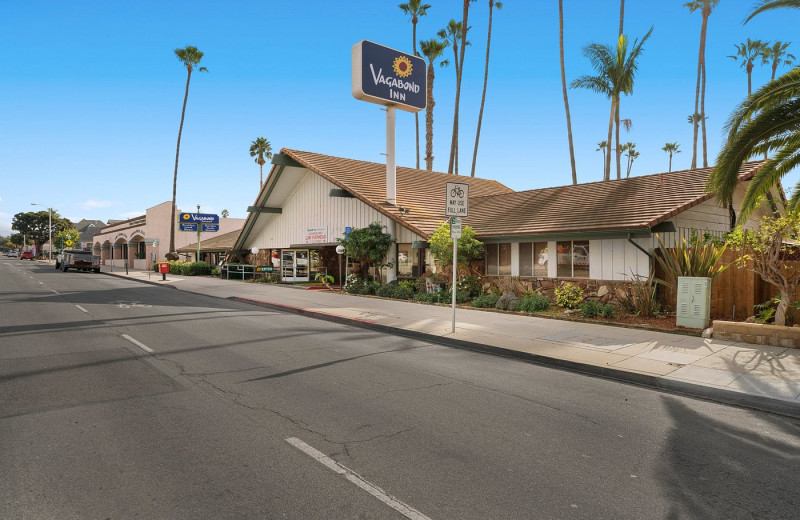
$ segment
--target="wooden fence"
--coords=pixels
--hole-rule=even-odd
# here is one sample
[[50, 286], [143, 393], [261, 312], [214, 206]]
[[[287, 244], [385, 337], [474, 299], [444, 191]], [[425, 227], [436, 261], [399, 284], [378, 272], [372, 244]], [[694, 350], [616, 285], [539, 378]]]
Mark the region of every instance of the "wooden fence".
[[[711, 297], [711, 318], [724, 318], [740, 320], [755, 314], [754, 305], [762, 303], [780, 293], [777, 287], [762, 280], [760, 276], [751, 271], [752, 262], [748, 262], [745, 266], [739, 267], [732, 265], [720, 274], [712, 286]], [[661, 300], [670, 307], [674, 307], [676, 302], [676, 293], [674, 287], [661, 287], [659, 292]], [[733, 262], [739, 257], [739, 252], [726, 249], [720, 261], [723, 265]], [[787, 316], [787, 323], [798, 323], [798, 311], [790, 309]], [[656, 261], [656, 277], [664, 279], [664, 272]], [[800, 267], [800, 261], [786, 261], [785, 265], [790, 268]], [[800, 291], [796, 291], [794, 301], [800, 300]]]

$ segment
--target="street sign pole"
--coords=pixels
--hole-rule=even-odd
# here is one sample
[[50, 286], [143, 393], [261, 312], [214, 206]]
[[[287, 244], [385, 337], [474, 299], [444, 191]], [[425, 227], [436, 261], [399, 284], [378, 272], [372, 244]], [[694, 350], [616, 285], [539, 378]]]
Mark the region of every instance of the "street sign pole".
[[452, 296], [452, 321], [451, 332], [455, 334], [456, 312], [456, 304], [457, 282], [457, 245], [458, 239], [453, 237], [453, 264], [452, 286], [451, 290]]
[[468, 209], [469, 187], [468, 183], [446, 182], [446, 208], [445, 215], [450, 217], [450, 235], [453, 240], [453, 261], [452, 265], [453, 273], [451, 290], [452, 296], [452, 321], [451, 332], [455, 334], [455, 319], [456, 305], [457, 283], [457, 248], [458, 240], [461, 236], [461, 217], [468, 217]]

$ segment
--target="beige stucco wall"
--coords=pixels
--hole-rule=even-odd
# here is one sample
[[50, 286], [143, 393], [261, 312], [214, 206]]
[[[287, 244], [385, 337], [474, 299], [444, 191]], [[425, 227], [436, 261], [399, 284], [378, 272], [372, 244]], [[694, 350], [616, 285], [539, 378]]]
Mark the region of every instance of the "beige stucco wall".
[[[140, 260], [134, 263], [134, 259], [129, 257], [129, 267], [150, 269], [153, 264], [153, 255], [156, 261], [163, 261], [169, 247], [170, 234], [171, 202], [168, 201], [147, 209], [144, 219], [135, 219], [103, 228], [102, 233], [94, 235], [94, 241], [95, 249], [101, 248], [107, 241], [113, 244], [117, 242], [143, 239], [147, 245], [147, 256], [145, 268]], [[244, 219], [230, 218], [220, 218], [218, 232], [200, 232], [200, 241], [211, 238], [215, 235], [240, 230], [244, 223]], [[182, 210], [176, 209], [175, 234], [175, 249], [197, 242], [197, 232], [180, 232], [177, 222], [177, 216]], [[114, 261], [114, 266], [124, 266], [124, 261], [120, 259]]]

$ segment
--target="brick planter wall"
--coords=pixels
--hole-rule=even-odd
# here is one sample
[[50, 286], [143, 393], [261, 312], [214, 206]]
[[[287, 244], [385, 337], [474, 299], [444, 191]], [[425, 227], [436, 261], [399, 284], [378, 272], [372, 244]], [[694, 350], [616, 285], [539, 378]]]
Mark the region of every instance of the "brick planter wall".
[[712, 325], [714, 339], [723, 339], [756, 344], [795, 348], [800, 348], [800, 327], [789, 327], [764, 324], [715, 320]]

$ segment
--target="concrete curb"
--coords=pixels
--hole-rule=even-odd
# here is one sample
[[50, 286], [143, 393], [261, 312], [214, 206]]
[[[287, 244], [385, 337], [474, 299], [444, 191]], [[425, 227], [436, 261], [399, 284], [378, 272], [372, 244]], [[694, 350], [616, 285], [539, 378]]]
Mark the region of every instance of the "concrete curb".
[[440, 336], [377, 323], [288, 305], [241, 297], [228, 297], [229, 300], [250, 304], [283, 312], [288, 312], [308, 317], [425, 341], [446, 346], [520, 360], [539, 365], [650, 388], [674, 394], [716, 402], [722, 404], [757, 410], [800, 419], [800, 406], [792, 402], [714, 387], [678, 380], [555, 358], [464, 340]]
[[160, 287], [169, 287], [167, 288], [177, 289], [177, 287], [173, 285], [167, 285], [160, 283], [156, 281], [140, 279], [136, 278], [132, 278], [128, 275], [120, 274], [112, 272], [106, 272], [101, 270], [99, 274], [102, 274], [123, 279], [133, 280], [137, 282]]

